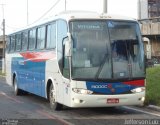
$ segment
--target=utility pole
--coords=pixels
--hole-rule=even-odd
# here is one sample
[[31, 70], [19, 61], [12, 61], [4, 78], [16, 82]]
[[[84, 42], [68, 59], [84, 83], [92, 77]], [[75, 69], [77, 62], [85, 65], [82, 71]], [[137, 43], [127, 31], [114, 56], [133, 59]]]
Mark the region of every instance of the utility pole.
[[28, 6], [28, 0], [27, 1], [27, 26], [29, 23], [29, 19]]
[[5, 40], [6, 42], [5, 37], [5, 19], [3, 19], [3, 51], [2, 56], [3, 64], [2, 73], [5, 73]]
[[65, 0], [65, 12], [67, 8], [66, 7], [67, 1]]
[[103, 13], [107, 13], [107, 1], [109, 0], [103, 0]]
[[4, 4], [0, 4], [2, 5], [2, 8], [3, 20], [2, 24], [3, 30], [2, 28], [3, 32], [3, 45], [2, 58], [2, 73], [5, 73], [5, 25], [4, 12]]

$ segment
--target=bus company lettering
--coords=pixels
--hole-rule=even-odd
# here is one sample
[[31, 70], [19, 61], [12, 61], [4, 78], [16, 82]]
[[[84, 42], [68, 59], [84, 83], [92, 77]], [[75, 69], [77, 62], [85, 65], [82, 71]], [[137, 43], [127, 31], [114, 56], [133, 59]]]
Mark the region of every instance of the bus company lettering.
[[91, 88], [108, 88], [108, 85], [92, 85]]

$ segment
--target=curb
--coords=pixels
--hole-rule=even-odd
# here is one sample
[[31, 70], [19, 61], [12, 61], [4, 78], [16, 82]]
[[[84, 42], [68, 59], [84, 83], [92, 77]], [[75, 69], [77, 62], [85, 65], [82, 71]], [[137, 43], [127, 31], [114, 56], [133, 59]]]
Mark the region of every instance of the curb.
[[153, 105], [148, 105], [147, 107], [150, 109], [157, 111], [159, 111], [160, 113], [160, 107]]

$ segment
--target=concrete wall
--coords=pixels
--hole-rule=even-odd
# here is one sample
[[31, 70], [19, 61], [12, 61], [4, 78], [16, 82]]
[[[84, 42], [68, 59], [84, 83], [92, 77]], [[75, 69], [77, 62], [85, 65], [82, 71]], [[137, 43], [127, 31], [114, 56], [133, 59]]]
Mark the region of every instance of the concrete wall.
[[160, 41], [155, 39], [151, 39], [152, 43], [151, 41], [152, 52], [152, 56], [160, 56]]
[[145, 23], [141, 25], [142, 36], [143, 35], [159, 35], [160, 33], [160, 22], [157, 22], [153, 23]]
[[[150, 38], [151, 48], [151, 56], [154, 57], [160, 57], [160, 38], [158, 38], [155, 36], [148, 36], [149, 40]], [[144, 46], [145, 52], [146, 54], [146, 48], [147, 42], [144, 42]], [[145, 37], [147, 37], [146, 35]]]
[[147, 19], [148, 17], [148, 1], [146, 0], [138, 0], [138, 18], [141, 19]]

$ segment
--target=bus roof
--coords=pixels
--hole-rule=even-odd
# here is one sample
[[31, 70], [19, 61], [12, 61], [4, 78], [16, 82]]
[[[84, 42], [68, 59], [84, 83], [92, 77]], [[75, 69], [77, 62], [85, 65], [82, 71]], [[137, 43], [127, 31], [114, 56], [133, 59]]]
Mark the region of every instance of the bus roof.
[[100, 14], [95, 12], [83, 11], [65, 11], [63, 12], [62, 12], [56, 15], [45, 19], [29, 25], [23, 28], [13, 32], [14, 33], [9, 33], [11, 34], [24, 30], [34, 27], [38, 26], [39, 25], [45, 24], [45, 23], [53, 21], [59, 19], [63, 19], [67, 21], [74, 19], [102, 19], [119, 20], [134, 21], [138, 21], [135, 19], [123, 16], [115, 15], [103, 14], [105, 13]]
[[102, 13], [100, 14], [95, 12], [83, 11], [64, 11], [57, 15], [59, 18], [64, 18], [65, 20], [76, 19], [111, 19], [115, 20], [113, 19], [118, 20], [131, 20], [136, 21], [135, 19], [123, 16], [117, 15], [115, 15], [111, 14], [113, 15]]

